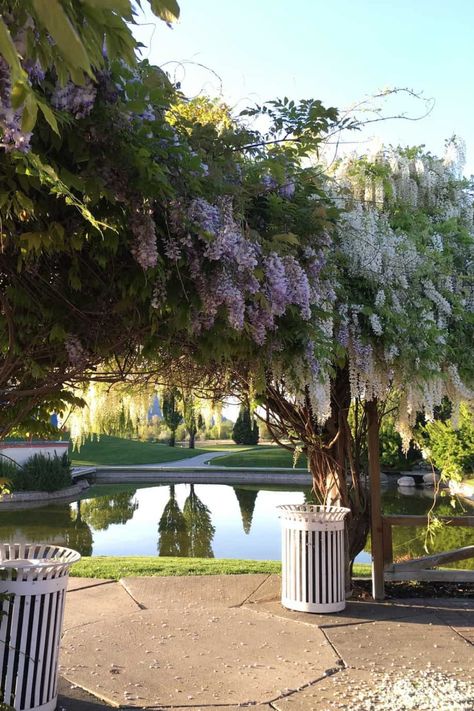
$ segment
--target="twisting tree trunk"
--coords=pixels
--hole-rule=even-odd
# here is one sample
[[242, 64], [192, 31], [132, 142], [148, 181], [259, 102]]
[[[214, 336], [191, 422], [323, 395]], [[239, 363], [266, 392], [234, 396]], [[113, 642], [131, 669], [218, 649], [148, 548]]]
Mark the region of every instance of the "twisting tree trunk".
[[307, 455], [309, 470], [312, 476], [313, 490], [317, 501], [322, 504], [343, 506], [351, 509], [347, 521], [347, 542], [346, 579], [349, 587], [353, 560], [366, 544], [369, 527], [369, 516], [366, 493], [366, 474], [361, 467], [362, 442], [365, 438], [365, 414], [359, 403], [355, 404], [350, 423], [351, 399], [348, 366], [337, 369], [331, 384], [331, 415], [324, 424], [319, 421], [312, 408], [309, 393], [301, 400], [296, 400], [287, 395], [283, 384], [268, 382], [265, 395], [266, 415], [265, 422], [273, 438], [281, 445], [291, 451], [297, 449]]

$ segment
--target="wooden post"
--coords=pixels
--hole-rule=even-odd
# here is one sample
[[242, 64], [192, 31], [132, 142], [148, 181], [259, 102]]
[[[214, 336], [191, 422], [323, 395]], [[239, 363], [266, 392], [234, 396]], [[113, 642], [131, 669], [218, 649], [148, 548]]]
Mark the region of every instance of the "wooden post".
[[385, 517], [382, 517], [382, 535], [384, 567], [393, 563], [393, 547], [392, 526], [386, 522]]
[[384, 585], [384, 563], [383, 532], [381, 502], [380, 465], [379, 444], [379, 428], [377, 402], [375, 399], [366, 403], [368, 434], [368, 448], [371, 508], [371, 538], [372, 560], [372, 595], [375, 600], [383, 600], [385, 596]]

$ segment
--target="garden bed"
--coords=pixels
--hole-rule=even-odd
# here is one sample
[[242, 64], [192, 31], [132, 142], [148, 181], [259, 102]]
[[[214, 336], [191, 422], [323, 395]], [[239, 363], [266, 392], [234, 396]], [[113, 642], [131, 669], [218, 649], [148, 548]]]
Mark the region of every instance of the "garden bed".
[[[474, 583], [444, 582], [426, 582], [404, 581], [402, 582], [393, 582], [385, 583], [385, 589], [386, 599], [421, 598], [467, 598], [474, 599]], [[353, 598], [361, 600], [372, 599], [372, 583], [371, 579], [365, 580], [359, 579], [355, 582]]]

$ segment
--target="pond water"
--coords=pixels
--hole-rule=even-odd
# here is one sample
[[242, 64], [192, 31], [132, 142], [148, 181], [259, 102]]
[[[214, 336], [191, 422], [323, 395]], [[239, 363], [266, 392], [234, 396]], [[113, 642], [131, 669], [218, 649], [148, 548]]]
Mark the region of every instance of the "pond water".
[[[82, 499], [71, 504], [52, 504], [39, 508], [2, 512], [0, 516], [0, 540], [7, 542], [53, 542], [70, 546], [84, 555], [155, 555], [278, 560], [280, 556], [280, 525], [275, 507], [281, 504], [301, 503], [312, 500], [310, 490], [303, 487], [274, 487], [195, 484], [145, 484], [141, 485], [94, 485], [83, 495]], [[432, 492], [426, 489], [417, 489], [406, 495], [393, 485], [387, 485], [383, 493], [383, 508], [386, 513], [425, 514], [432, 504]], [[424, 529], [394, 528], [394, 557], [424, 555]], [[434, 552], [472, 544], [473, 531], [466, 527], [445, 527], [435, 534], [430, 550]], [[440, 498], [436, 510], [441, 515], [462, 515], [462, 509], [454, 511], [448, 499]], [[357, 561], [370, 562], [370, 554], [362, 552]], [[473, 559], [454, 565], [474, 568]], [[467, 504], [466, 514], [474, 514], [474, 506]]]

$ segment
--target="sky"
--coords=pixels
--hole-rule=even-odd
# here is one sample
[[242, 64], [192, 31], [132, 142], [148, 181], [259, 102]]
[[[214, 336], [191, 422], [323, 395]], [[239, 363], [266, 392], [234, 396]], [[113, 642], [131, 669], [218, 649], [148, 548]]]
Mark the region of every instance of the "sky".
[[[142, 55], [168, 72], [171, 78], [181, 82], [183, 91], [189, 96], [205, 93], [221, 97], [238, 110], [276, 97], [317, 98], [325, 104], [345, 109], [385, 88], [408, 88], [435, 102], [431, 111], [422, 121], [394, 120], [373, 124], [361, 134], [350, 134], [351, 148], [362, 150], [367, 140], [374, 136], [386, 143], [409, 145], [424, 145], [435, 154], [442, 153], [445, 140], [454, 134], [463, 138], [467, 146], [466, 174], [474, 173], [474, 97], [472, 76], [474, 68], [474, 0], [468, 0], [253, 0], [180, 0], [181, 18], [171, 29], [148, 13], [141, 17], [134, 34], [145, 46]], [[412, 117], [424, 115], [426, 108], [423, 102], [397, 94], [386, 103], [384, 110], [387, 115], [406, 113]]]

